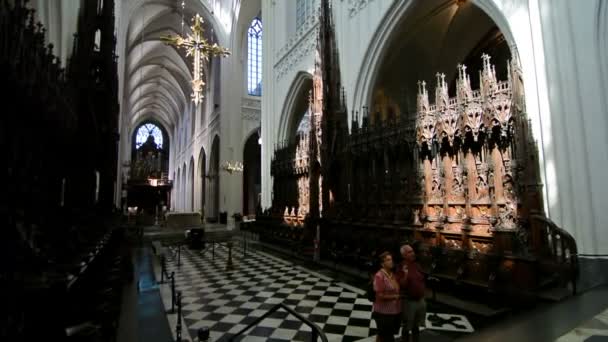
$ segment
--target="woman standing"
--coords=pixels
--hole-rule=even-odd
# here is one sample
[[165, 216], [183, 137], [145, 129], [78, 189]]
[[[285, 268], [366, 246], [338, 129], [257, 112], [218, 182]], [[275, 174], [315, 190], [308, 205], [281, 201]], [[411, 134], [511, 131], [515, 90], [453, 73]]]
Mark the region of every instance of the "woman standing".
[[401, 321], [400, 315], [401, 311], [400, 290], [399, 285], [392, 270], [394, 265], [392, 257], [389, 252], [385, 252], [380, 255], [381, 269], [375, 274], [373, 285], [375, 293], [375, 300], [373, 304], [373, 317], [376, 322], [378, 333], [377, 341], [386, 342], [390, 342], [394, 341], [394, 335], [399, 332]]

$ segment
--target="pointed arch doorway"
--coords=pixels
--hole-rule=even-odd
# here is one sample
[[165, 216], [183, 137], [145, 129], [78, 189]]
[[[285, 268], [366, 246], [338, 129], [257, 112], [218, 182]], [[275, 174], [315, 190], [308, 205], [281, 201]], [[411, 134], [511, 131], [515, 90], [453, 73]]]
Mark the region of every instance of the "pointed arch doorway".
[[204, 218], [207, 214], [205, 209], [206, 197], [205, 199], [206, 193], [206, 189], [207, 173], [206, 164], [206, 154], [204, 148], [201, 148], [198, 159], [198, 176], [200, 179], [200, 205], [199, 207], [201, 211], [201, 217]]
[[260, 202], [261, 184], [261, 152], [260, 137], [256, 129], [249, 137], [246, 141], [243, 151], [243, 210], [242, 214], [245, 216], [255, 215], [255, 214]]
[[219, 149], [220, 141], [219, 136], [215, 136], [212, 145], [210, 158], [209, 173], [209, 192], [210, 198], [209, 207], [209, 213], [208, 217], [210, 222], [218, 222], [219, 220], [220, 187], [219, 182], [219, 166], [220, 162]]

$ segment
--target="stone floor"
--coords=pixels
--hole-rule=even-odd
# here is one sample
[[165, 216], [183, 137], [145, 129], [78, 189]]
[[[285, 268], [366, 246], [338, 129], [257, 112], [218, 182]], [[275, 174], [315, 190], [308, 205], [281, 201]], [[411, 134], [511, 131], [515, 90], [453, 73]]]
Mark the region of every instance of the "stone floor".
[[[182, 250], [181, 266], [177, 267], [175, 260], [169, 259], [168, 268], [176, 273], [177, 284], [184, 297], [183, 340], [195, 341], [196, 329], [204, 325], [212, 328], [212, 341], [225, 339], [280, 301], [309, 318], [325, 331], [331, 341], [375, 341], [375, 324], [370, 318], [370, 304], [364, 297], [363, 291], [350, 285], [361, 286], [357, 282], [324, 265], [296, 262], [292, 257], [261, 251], [248, 251], [246, 257], [237, 246], [233, 252], [235, 271], [225, 272], [227, 251], [219, 246], [214, 257], [209, 249], [203, 252]], [[558, 303], [538, 303], [535, 307], [503, 314], [488, 320], [429, 301], [429, 312], [449, 315], [439, 315], [444, 319], [440, 327], [427, 323], [427, 329], [422, 332], [424, 342], [459, 341], [529, 341], [533, 342], [552, 341], [606, 341], [608, 337], [608, 286], [595, 288]], [[124, 302], [135, 307], [123, 309], [118, 342], [129, 341], [166, 342], [168, 334], [175, 340], [176, 315], [165, 312], [171, 306], [169, 286], [154, 284], [160, 278], [158, 260], [150, 253], [159, 252], [164, 248], [152, 248], [144, 242], [134, 260], [138, 271], [138, 280], [126, 296], [134, 297]], [[285, 312], [280, 311], [249, 330], [244, 340], [256, 341], [261, 340], [303, 340], [311, 331]], [[164, 249], [170, 258], [175, 250]], [[159, 329], [157, 333], [150, 333], [152, 325]]]
[[[233, 248], [234, 271], [225, 271], [228, 252], [224, 247], [216, 247], [214, 254], [209, 248], [201, 252], [183, 248], [181, 252], [181, 265], [177, 267], [176, 252], [174, 248], [168, 251], [167, 271], [176, 273], [176, 290], [182, 293], [184, 324], [191, 336], [195, 336], [198, 329], [205, 326], [211, 330], [211, 341], [226, 340], [277, 304], [282, 303], [308, 318], [323, 330], [330, 341], [356, 341], [376, 336], [376, 326], [371, 317], [371, 304], [365, 297], [363, 291], [338, 280], [261, 251], [249, 250], [245, 257], [240, 247]], [[310, 340], [311, 329], [285, 311], [279, 310], [245, 333], [245, 340], [302, 341]], [[439, 321], [427, 321], [427, 329], [453, 333], [470, 333], [475, 330], [466, 316], [452, 313], [439, 313]], [[165, 303], [170, 306], [170, 292], [167, 284], [162, 291]]]
[[593, 342], [608, 341], [608, 309], [607, 309], [568, 333], [560, 337], [556, 342], [575, 342], [584, 341]]

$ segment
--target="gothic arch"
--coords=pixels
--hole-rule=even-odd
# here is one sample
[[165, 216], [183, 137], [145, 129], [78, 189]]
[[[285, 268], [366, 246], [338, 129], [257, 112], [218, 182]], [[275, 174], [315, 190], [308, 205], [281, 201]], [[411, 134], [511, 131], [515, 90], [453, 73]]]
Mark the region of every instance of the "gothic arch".
[[247, 78], [248, 36], [248, 31], [252, 21], [256, 17], [262, 18], [261, 11], [261, 0], [249, 0], [247, 1], [242, 1], [237, 20], [236, 29], [232, 37], [232, 43], [235, 49], [235, 58], [238, 57], [241, 67], [239, 78], [241, 80], [243, 96], [249, 96], [247, 92]]
[[308, 102], [308, 90], [312, 89], [312, 76], [310, 73], [301, 71], [295, 77], [287, 93], [281, 114], [277, 139], [278, 142], [282, 142], [291, 138], [292, 133], [294, 133], [301, 118], [304, 112], [300, 113], [295, 112], [302, 105], [299, 101], [304, 101]]
[[[380, 24], [371, 40], [371, 44], [366, 50], [367, 52], [362, 61], [360, 71], [356, 80], [354, 95], [353, 109], [359, 109], [371, 104], [373, 87], [376, 82], [382, 61], [388, 53], [389, 47], [392, 41], [393, 35], [398, 32], [398, 28], [408, 17], [409, 11], [412, 6], [413, 1], [396, 1]], [[497, 8], [493, 0], [472, 0], [472, 3], [485, 12], [496, 24], [499, 29], [503, 34], [510, 48], [514, 58], [519, 58], [514, 38], [507, 20], [501, 10]], [[347, 122], [351, 123], [351, 117]]]
[[175, 178], [174, 193], [174, 199], [173, 210], [177, 210], [181, 208], [181, 196], [180, 198], [181, 190], [180, 192], [181, 186], [181, 168], [177, 168], [177, 178]]
[[199, 178], [200, 184], [199, 186], [200, 190], [199, 198], [200, 200], [200, 209], [205, 210], [205, 206], [206, 200], [205, 201], [206, 192], [207, 168], [206, 170], [207, 160], [207, 156], [203, 146], [201, 148], [199, 154], [197, 168], [197, 177]]
[[181, 207], [181, 211], [186, 211], [187, 203], [187, 174], [188, 168], [187, 170], [187, 165], [184, 161], [182, 168], [182, 183], [180, 195], [182, 204]]
[[[526, 11], [518, 10], [516, 5], [507, 0], [472, 0], [469, 2], [484, 12], [496, 25], [502, 34], [510, 49], [512, 57], [518, 61], [523, 72], [524, 80], [525, 107], [532, 124], [532, 132], [538, 141], [539, 155], [539, 162], [541, 170], [541, 182], [546, 185], [543, 189], [543, 193], [546, 213], [551, 217], [549, 202], [556, 199], [555, 190], [559, 188], [555, 181], [554, 177], [549, 177], [555, 173], [554, 164], [550, 161], [555, 160], [555, 153], [552, 147], [552, 139], [551, 122], [559, 119], [549, 112], [549, 100], [546, 70], [544, 65], [537, 65], [535, 54], [544, 54], [542, 43], [534, 41], [530, 30], [534, 29], [534, 21], [538, 13], [534, 12], [528, 7]], [[377, 80], [382, 61], [389, 52], [389, 48], [393, 37], [402, 23], [407, 20], [413, 5], [414, 1], [396, 1], [387, 12], [374, 34], [363, 58], [355, 83], [351, 109], [357, 110], [369, 105], [372, 101], [374, 86]], [[349, 126], [352, 120], [350, 111], [348, 121]]]
[[220, 139], [218, 135], [215, 135], [211, 146], [211, 150], [209, 166], [209, 191], [210, 195], [209, 212], [209, 217], [215, 219], [219, 220], [220, 204], [220, 185], [219, 180], [220, 166], [219, 168], [220, 160]]
[[158, 126], [163, 132], [166, 136], [170, 147], [173, 143], [173, 130], [168, 128], [172, 127], [165, 121], [156, 116], [152, 113], [147, 113], [139, 117], [129, 129], [129, 137], [132, 137], [138, 127], [145, 122], [151, 122]]
[[194, 168], [195, 166], [194, 161], [194, 157], [191, 157], [190, 160], [189, 165], [188, 178], [188, 186], [187, 193], [188, 199], [187, 210], [193, 212], [194, 210], [194, 203], [195, 185], [195, 181], [194, 174], [195, 176]]
[[254, 215], [259, 204], [259, 195], [261, 191], [261, 147], [258, 142], [260, 137], [258, 131], [258, 127], [249, 133], [243, 143], [243, 165], [244, 167], [242, 175], [243, 180], [242, 199], [242, 215]]

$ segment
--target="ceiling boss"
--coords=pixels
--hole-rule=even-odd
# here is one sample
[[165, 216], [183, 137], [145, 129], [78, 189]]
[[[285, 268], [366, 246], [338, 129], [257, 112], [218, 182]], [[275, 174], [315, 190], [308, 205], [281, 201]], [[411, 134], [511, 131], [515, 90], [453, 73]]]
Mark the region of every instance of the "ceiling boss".
[[210, 56], [218, 56], [225, 57], [231, 54], [229, 50], [214, 43], [210, 44], [203, 36], [204, 30], [202, 26], [203, 22], [203, 18], [198, 14], [192, 19], [193, 25], [191, 26], [192, 34], [188, 34], [186, 38], [178, 35], [174, 36], [170, 35], [160, 37], [162, 41], [168, 45], [173, 45], [177, 47], [183, 47], [187, 52], [186, 56], [192, 55], [194, 59], [192, 87], [192, 99], [197, 106], [202, 100], [203, 96], [203, 90], [205, 83], [203, 80], [203, 71], [202, 64], [203, 60], [208, 61]]

